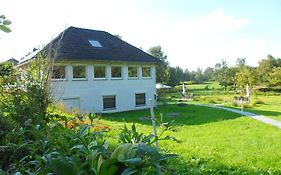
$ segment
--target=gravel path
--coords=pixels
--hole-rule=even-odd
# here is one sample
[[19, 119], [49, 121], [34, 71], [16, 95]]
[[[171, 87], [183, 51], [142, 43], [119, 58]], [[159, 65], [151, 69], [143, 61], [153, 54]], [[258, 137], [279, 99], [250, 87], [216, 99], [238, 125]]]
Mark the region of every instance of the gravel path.
[[247, 116], [260, 121], [267, 124], [275, 126], [281, 129], [281, 121], [279, 121], [266, 117], [262, 115], [257, 114], [249, 112], [247, 112], [236, 109], [229, 108], [215, 105], [199, 104], [192, 104], [194, 105], [210, 107], [214, 108], [221, 109], [229, 111], [236, 113], [240, 113], [239, 114]]

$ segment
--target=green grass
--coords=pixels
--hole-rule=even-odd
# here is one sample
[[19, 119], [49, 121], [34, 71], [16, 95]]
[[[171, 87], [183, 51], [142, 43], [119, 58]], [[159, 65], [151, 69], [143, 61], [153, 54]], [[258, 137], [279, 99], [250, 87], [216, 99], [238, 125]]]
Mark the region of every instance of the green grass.
[[[231, 92], [224, 91], [220, 85], [216, 82], [206, 82], [201, 84], [191, 84], [187, 85], [187, 94], [193, 94], [194, 96], [193, 100], [188, 102], [192, 103], [215, 104], [219, 104], [228, 107], [236, 108], [240, 108], [239, 103], [238, 106], [233, 106], [234, 96], [239, 96], [239, 94], [235, 94]], [[243, 110], [253, 112], [259, 114], [281, 121], [281, 95], [277, 93], [267, 92], [265, 93], [259, 92], [258, 95], [252, 95], [251, 98], [250, 108], [245, 109]], [[174, 92], [162, 94], [162, 97], [168, 102], [176, 102], [183, 98], [180, 93], [181, 91], [181, 84], [175, 88]], [[262, 104], [255, 103], [259, 101]], [[208, 89], [205, 87], [208, 86]]]
[[265, 104], [258, 104], [252, 108], [248, 109], [247, 110], [251, 112], [263, 115], [271, 118], [277, 120], [281, 121], [281, 96], [256, 96], [258, 97], [253, 97], [252, 100], [253, 101], [259, 100], [263, 102]]
[[[173, 141], [164, 141], [160, 143], [161, 148], [169, 150], [169, 152], [178, 154], [180, 156], [177, 159], [170, 161], [166, 168], [172, 169], [175, 174], [266, 174], [281, 174], [281, 130], [272, 126], [267, 125], [247, 117], [244, 117], [227, 111], [191, 105], [165, 105], [158, 107], [155, 111], [155, 116], [159, 122], [161, 113], [165, 122], [170, 122], [174, 121], [173, 125], [177, 128], [176, 132], [169, 131], [169, 135], [174, 136], [182, 142], [180, 144]], [[125, 112], [105, 115], [99, 120], [104, 124], [111, 126], [112, 130], [107, 135], [113, 136], [112, 141], [116, 138], [117, 131], [125, 124], [132, 123], [136, 123], [139, 132], [152, 133], [151, 120], [143, 121], [139, 120], [140, 117], [150, 116], [149, 110], [140, 110], [138, 111]], [[170, 112], [179, 113], [179, 117], [167, 117]], [[158, 133], [161, 129], [158, 126]]]

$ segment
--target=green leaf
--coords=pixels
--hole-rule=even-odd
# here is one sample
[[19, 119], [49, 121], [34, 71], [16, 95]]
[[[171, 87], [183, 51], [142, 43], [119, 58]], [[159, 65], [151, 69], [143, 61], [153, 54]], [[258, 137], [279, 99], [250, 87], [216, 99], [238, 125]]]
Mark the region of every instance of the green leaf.
[[51, 164], [52, 168], [56, 175], [57, 174], [61, 175], [63, 174], [72, 175], [76, 175], [77, 173], [73, 165], [69, 163], [66, 159], [62, 158], [58, 158], [56, 159], [52, 159]]
[[160, 155], [162, 156], [158, 159], [158, 161], [162, 161], [173, 158], [175, 158], [179, 155], [173, 154], [168, 154], [164, 155]]
[[87, 148], [83, 145], [80, 144], [80, 145], [73, 146], [71, 149], [71, 150], [75, 149], [79, 149], [80, 151], [84, 153], [88, 153], [88, 152]]
[[0, 30], [1, 30], [7, 33], [11, 32], [11, 29], [4, 25], [0, 25]]
[[92, 140], [88, 146], [88, 149], [91, 149], [99, 144], [97, 142], [96, 140]]
[[138, 166], [142, 164], [143, 164], [144, 161], [139, 157], [135, 157], [137, 158], [133, 158], [125, 160], [122, 162], [133, 165]]
[[81, 137], [85, 136], [85, 135], [87, 131], [90, 127], [89, 125], [85, 125], [81, 127], [83, 128], [80, 129], [79, 136]]
[[137, 172], [137, 170], [130, 168], [128, 168], [124, 170], [121, 174], [122, 175], [131, 175]]
[[135, 134], [136, 130], [136, 127], [134, 123], [132, 126], [132, 130]]
[[115, 175], [117, 171], [119, 168], [119, 167], [115, 165], [110, 165], [112, 166], [108, 167], [106, 174], [107, 175]]

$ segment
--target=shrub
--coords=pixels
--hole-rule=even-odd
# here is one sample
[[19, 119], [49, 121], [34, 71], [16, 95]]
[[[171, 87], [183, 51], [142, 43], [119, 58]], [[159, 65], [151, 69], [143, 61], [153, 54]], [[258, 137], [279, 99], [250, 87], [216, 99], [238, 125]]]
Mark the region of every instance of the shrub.
[[263, 100], [259, 99], [258, 99], [254, 101], [256, 104], [265, 104], [265, 102]]
[[215, 104], [218, 102], [214, 101], [216, 100], [210, 99], [209, 98], [208, 103]]
[[204, 90], [209, 90], [209, 85], [205, 85]]
[[238, 105], [238, 104], [235, 100], [233, 103], [232, 101], [232, 106], [237, 107]]
[[204, 96], [200, 96], [200, 101], [206, 101], [207, 98]]
[[200, 98], [197, 96], [195, 96], [191, 99], [196, 102], [200, 101]]

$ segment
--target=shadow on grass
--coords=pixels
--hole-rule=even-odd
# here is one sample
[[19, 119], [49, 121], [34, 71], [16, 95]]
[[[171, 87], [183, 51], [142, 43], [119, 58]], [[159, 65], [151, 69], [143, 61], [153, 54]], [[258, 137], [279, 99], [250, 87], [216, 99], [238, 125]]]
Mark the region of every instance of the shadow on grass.
[[169, 161], [168, 165], [165, 167], [166, 173], [173, 175], [181, 174], [182, 175], [207, 175], [212, 174], [227, 175], [231, 174], [234, 175], [238, 175], [242, 174], [249, 175], [263, 174], [264, 175], [281, 174], [281, 171], [270, 168], [271, 169], [265, 169], [251, 168], [236, 166], [226, 165], [220, 162], [215, 161], [202, 158], [194, 157], [191, 158], [187, 161], [184, 160], [179, 157], [179, 158], [174, 159]]
[[[215, 109], [208, 107], [197, 106], [188, 104], [171, 104], [167, 105], [163, 105], [159, 106], [155, 109], [155, 118], [160, 123], [162, 115], [162, 122], [169, 122], [174, 121], [173, 125], [177, 126], [178, 125], [199, 125], [213, 122], [217, 122], [225, 120], [230, 120], [235, 119], [242, 116], [241, 115], [227, 111], [218, 109]], [[145, 109], [141, 110], [134, 111], [124, 112], [109, 114], [104, 114], [102, 118], [106, 120], [121, 122], [125, 122], [136, 123], [151, 125], [150, 114], [150, 109]]]
[[270, 111], [257, 109], [247, 109], [247, 111], [257, 114], [263, 115], [266, 116], [280, 116], [280, 120], [281, 118], [281, 112], [274, 111]]

